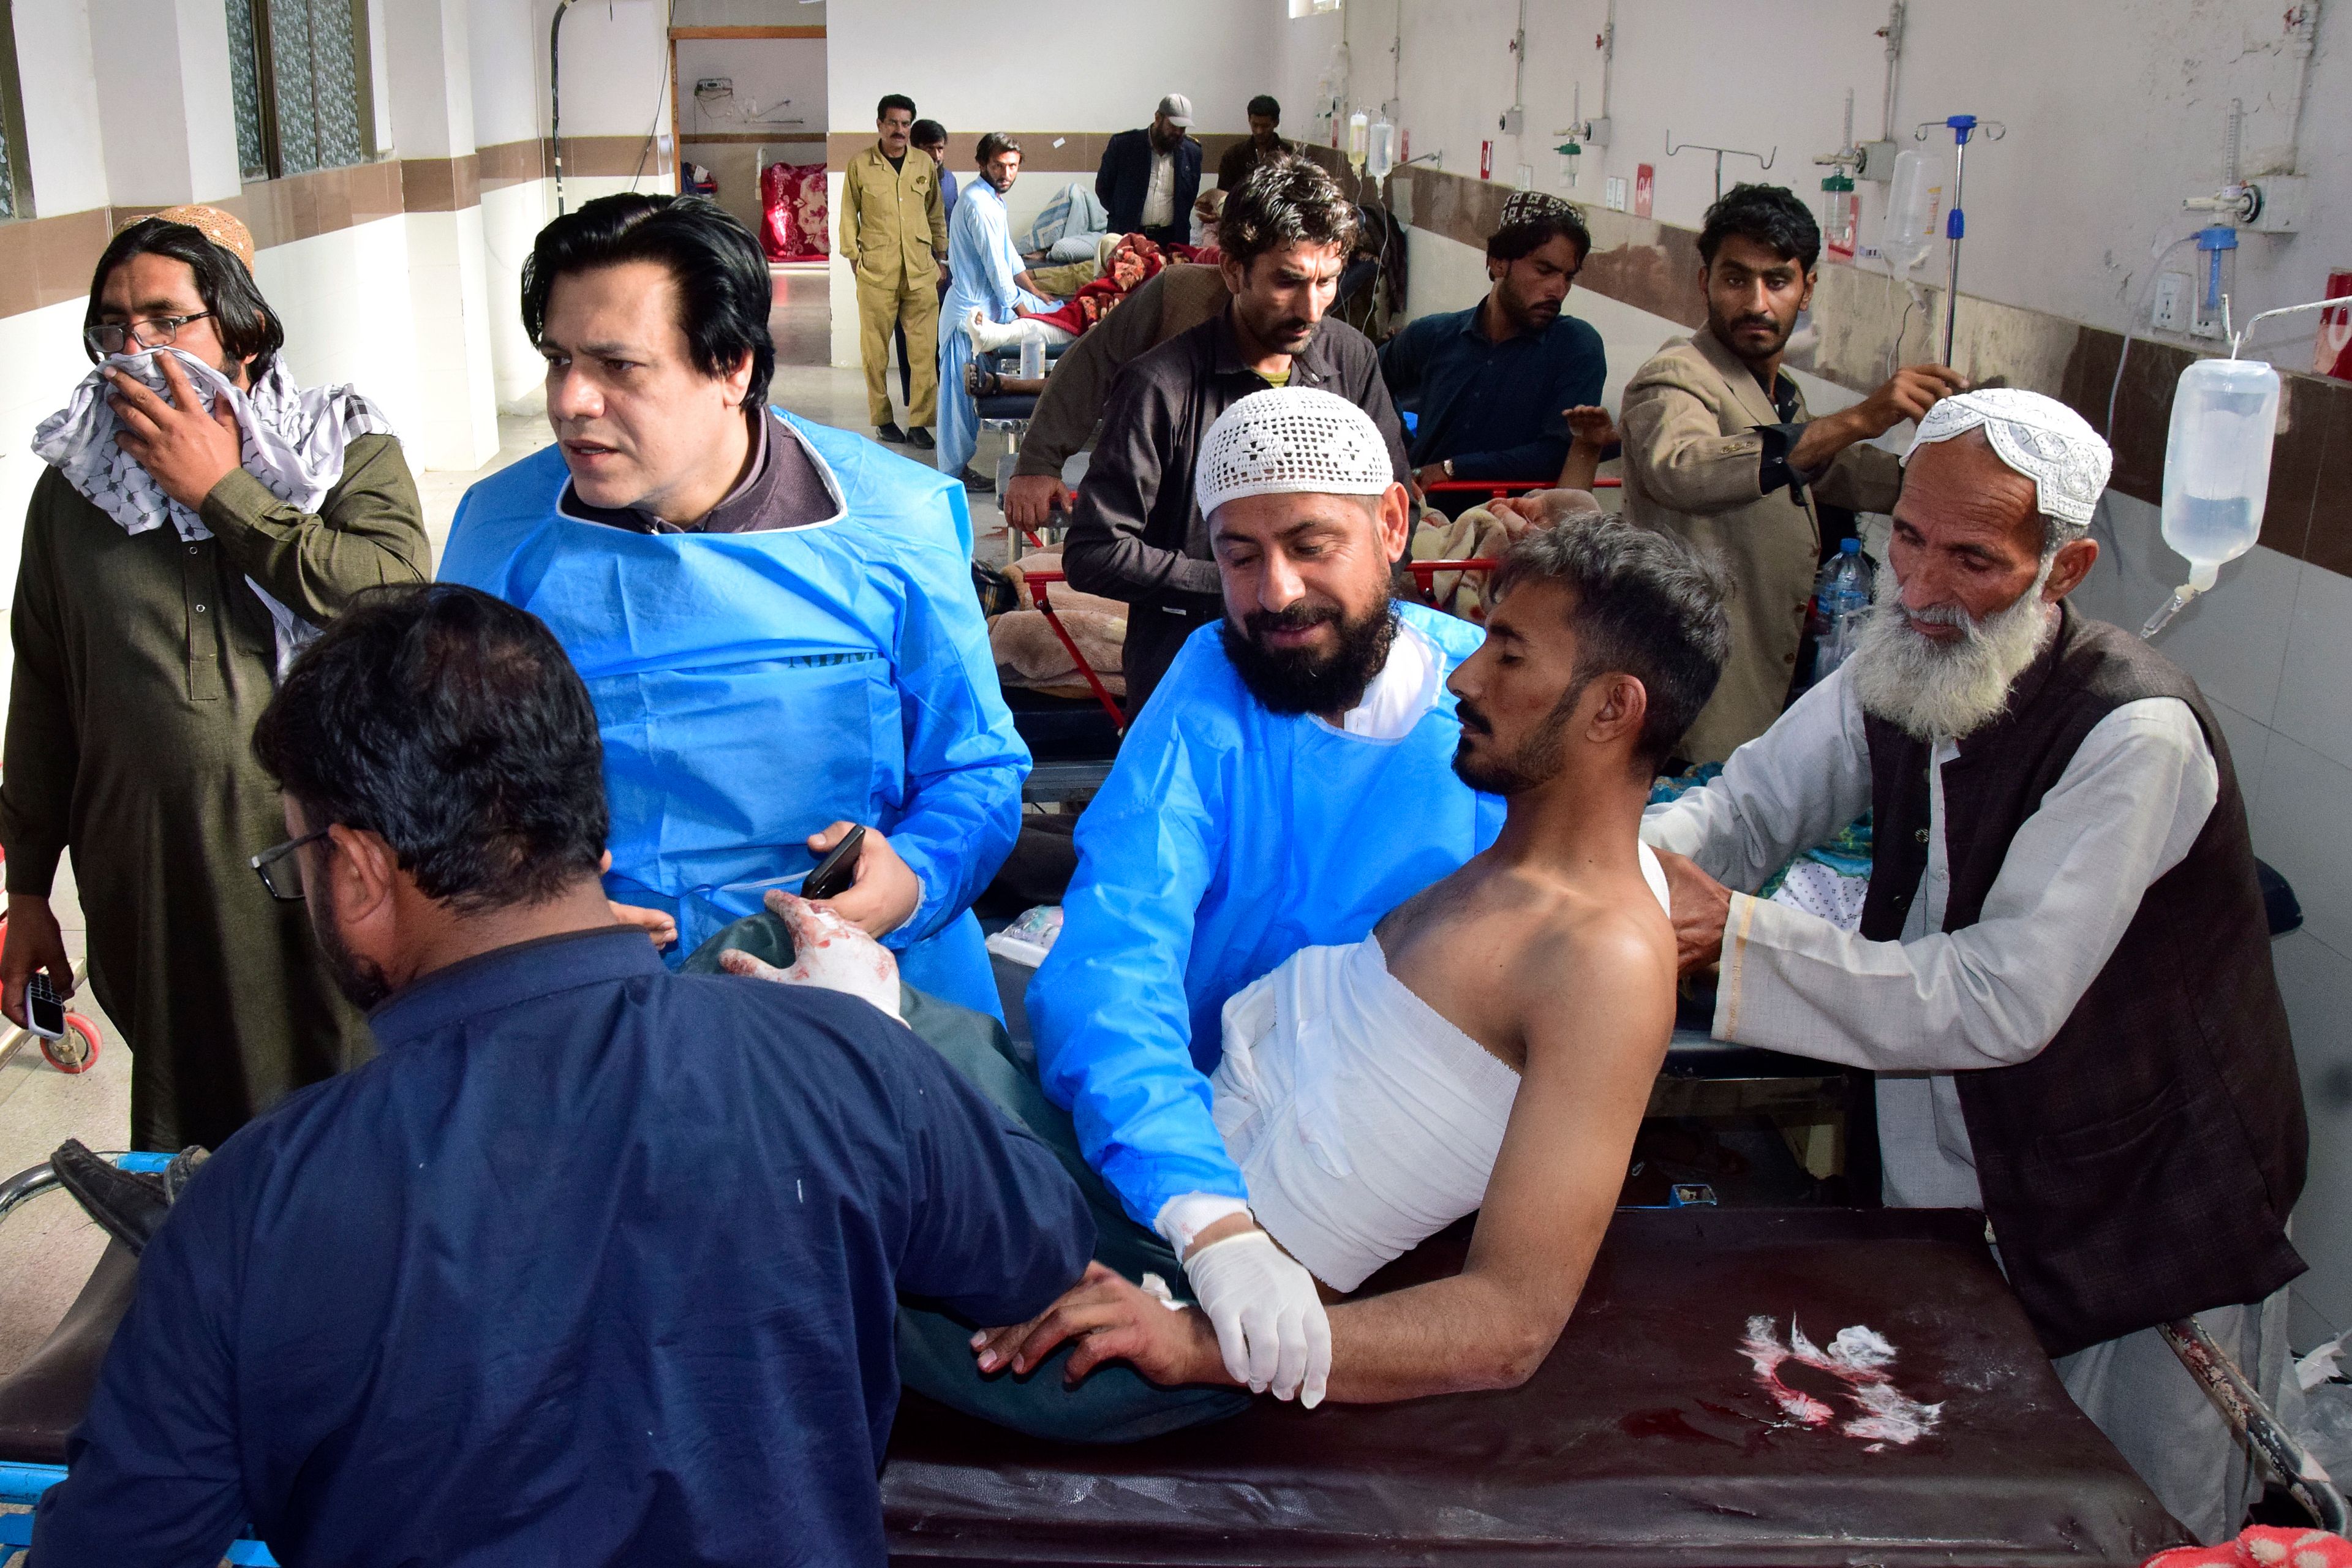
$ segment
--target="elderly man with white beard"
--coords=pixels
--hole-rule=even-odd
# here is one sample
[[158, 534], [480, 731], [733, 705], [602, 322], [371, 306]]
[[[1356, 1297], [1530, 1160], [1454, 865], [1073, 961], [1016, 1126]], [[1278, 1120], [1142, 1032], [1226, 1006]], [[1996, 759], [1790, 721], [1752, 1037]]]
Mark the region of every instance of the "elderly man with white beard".
[[[1875, 1070], [1885, 1202], [1983, 1210], [2003, 1267], [2067, 1388], [2182, 1521], [2208, 1542], [2233, 1534], [2261, 1480], [2214, 1406], [2158, 1336], [2157, 1326], [2194, 1313], [2266, 1392], [2284, 1377], [2284, 1286], [2305, 1269], [2285, 1232], [2305, 1177], [2307, 1130], [2240, 792], [2223, 737], [2194, 681], [2146, 643], [2064, 604], [2099, 554], [2088, 525], [2111, 468], [2107, 447], [2075, 412], [2041, 395], [2000, 388], [1947, 397], [1926, 416], [1909, 456], [1875, 609], [1853, 657], [1728, 762], [1719, 779], [1646, 815], [1643, 837], [1664, 854], [1682, 968], [1720, 963], [1715, 1037]], [[1874, 867], [1858, 931], [1744, 891], [1869, 808], [1874, 814]]]

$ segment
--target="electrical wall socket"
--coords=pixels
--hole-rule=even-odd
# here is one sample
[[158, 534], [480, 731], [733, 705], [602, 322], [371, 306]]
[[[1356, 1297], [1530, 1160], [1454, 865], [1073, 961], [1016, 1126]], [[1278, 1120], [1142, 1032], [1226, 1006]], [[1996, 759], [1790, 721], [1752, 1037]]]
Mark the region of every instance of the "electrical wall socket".
[[721, 92], [732, 94], [732, 78], [714, 77], [701, 79], [697, 81], [695, 90], [697, 94], [708, 92]]
[[2150, 323], [2156, 331], [2186, 332], [2191, 325], [2190, 301], [2192, 295], [2192, 281], [2187, 273], [2168, 270], [2158, 277]]
[[1604, 182], [1603, 206], [1609, 210], [1622, 212], [1627, 209], [1627, 180], [1622, 176], [1607, 176]]

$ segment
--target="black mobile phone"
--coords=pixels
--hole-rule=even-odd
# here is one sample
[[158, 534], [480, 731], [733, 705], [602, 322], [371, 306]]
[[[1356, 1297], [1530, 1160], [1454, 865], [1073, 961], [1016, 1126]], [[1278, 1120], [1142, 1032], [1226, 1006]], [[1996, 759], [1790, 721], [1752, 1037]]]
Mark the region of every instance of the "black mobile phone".
[[866, 830], [863, 826], [853, 826], [841, 841], [803, 881], [800, 896], [813, 901], [835, 898], [846, 891], [854, 884], [859, 855]]
[[36, 972], [28, 983], [26, 1000], [27, 1026], [30, 1032], [46, 1039], [62, 1038], [66, 1029], [66, 1015], [63, 1001], [58, 997], [46, 973]]

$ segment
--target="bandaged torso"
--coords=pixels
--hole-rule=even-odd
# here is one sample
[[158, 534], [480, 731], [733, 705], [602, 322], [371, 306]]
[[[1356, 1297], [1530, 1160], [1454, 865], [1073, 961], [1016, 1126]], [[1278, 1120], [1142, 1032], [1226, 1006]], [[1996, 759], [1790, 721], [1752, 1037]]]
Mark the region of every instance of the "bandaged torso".
[[[1222, 1012], [1223, 1057], [1212, 1078], [1214, 1122], [1246, 1181], [1251, 1211], [1268, 1233], [1321, 1282], [1350, 1291], [1379, 1268], [1481, 1205], [1518, 1089], [1519, 1074], [1436, 1012], [1391, 974], [1376, 936], [1357, 944], [1306, 948], [1229, 1000]], [[1663, 871], [1650, 848], [1640, 849], [1643, 876], [1663, 908], [1668, 904]]]

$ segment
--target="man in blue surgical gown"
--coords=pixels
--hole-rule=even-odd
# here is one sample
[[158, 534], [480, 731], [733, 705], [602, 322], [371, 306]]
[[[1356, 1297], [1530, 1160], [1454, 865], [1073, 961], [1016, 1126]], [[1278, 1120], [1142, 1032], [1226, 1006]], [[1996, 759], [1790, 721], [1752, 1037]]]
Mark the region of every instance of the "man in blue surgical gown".
[[441, 574], [508, 598], [547, 622], [586, 681], [599, 714], [613, 825], [607, 895], [680, 958], [736, 918], [759, 912], [769, 887], [792, 887], [856, 824], [867, 827], [853, 885], [831, 905], [898, 952], [908, 984], [1001, 1016], [992, 971], [969, 906], [1013, 844], [1029, 758], [1003, 702], [969, 571], [970, 521], [961, 489], [866, 440], [764, 406], [773, 353], [765, 324], [772, 286], [757, 242], [719, 207], [701, 198], [618, 195], [593, 201], [541, 231], [524, 273], [524, 323], [548, 362], [548, 412], [558, 445], [475, 485], [459, 507]]
[[977, 408], [965, 383], [965, 370], [972, 357], [972, 345], [962, 325], [976, 308], [994, 325], [1013, 321], [1016, 310], [1050, 311], [1055, 304], [1040, 297], [1012, 240], [1004, 197], [1018, 177], [1022, 157], [1019, 142], [1011, 136], [993, 132], [981, 138], [977, 153], [980, 177], [966, 188], [950, 222], [950, 286], [942, 301], [939, 340], [940, 399], [936, 463], [940, 473], [957, 477], [983, 493], [993, 490], [993, 481], [967, 469], [977, 443]]
[[1360, 942], [1381, 917], [1492, 843], [1503, 817], [1500, 799], [1473, 792], [1451, 768], [1461, 731], [1445, 678], [1483, 639], [1472, 624], [1390, 599], [1391, 567], [1408, 542], [1408, 504], [1382, 435], [1360, 407], [1321, 389], [1292, 387], [1255, 393], [1221, 414], [1203, 439], [1194, 480], [1222, 580], [1224, 619], [1191, 636], [1125, 741], [1113, 773], [1076, 828], [1080, 866], [1065, 902], [1065, 927], [1026, 995], [1044, 1089], [1071, 1110], [1082, 1152], [1136, 1223], [1156, 1229], [1183, 1263], [1189, 1288], [1218, 1327], [1225, 1363], [1304, 1369], [1272, 1392], [1314, 1395], [1328, 1372], [1329, 1341], [1312, 1278], [1255, 1224], [1244, 1179], [1212, 1120], [1208, 1076], [1221, 1056], [1220, 1014], [1227, 999], [1306, 946]]

